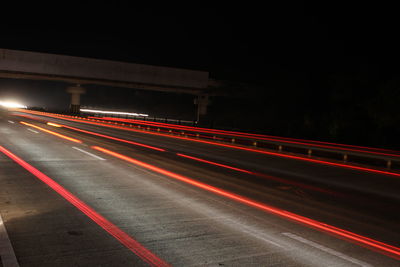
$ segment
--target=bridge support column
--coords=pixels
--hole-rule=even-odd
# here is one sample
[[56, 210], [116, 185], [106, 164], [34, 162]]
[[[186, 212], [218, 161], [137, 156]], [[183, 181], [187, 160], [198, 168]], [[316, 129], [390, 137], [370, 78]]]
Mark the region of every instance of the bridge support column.
[[70, 112], [73, 113], [77, 114], [80, 113], [80, 95], [85, 93], [86, 91], [85, 89], [78, 84], [78, 85], [72, 87], [68, 87], [67, 90], [67, 92], [71, 94], [71, 99]]
[[199, 95], [195, 98], [194, 102], [197, 106], [197, 123], [201, 122], [200, 121], [204, 122], [204, 118], [206, 117], [207, 113], [207, 109], [208, 105], [212, 102], [209, 99], [209, 95], [207, 94], [201, 94], [203, 95]]

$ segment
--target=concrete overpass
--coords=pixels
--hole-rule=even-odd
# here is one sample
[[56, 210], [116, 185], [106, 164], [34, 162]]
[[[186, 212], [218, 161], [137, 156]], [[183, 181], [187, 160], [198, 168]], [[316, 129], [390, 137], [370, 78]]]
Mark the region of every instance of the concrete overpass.
[[71, 112], [79, 112], [80, 100], [80, 95], [85, 93], [84, 85], [91, 84], [130, 88], [145, 90], [192, 94], [197, 98], [195, 102], [198, 107], [198, 111], [199, 115], [205, 115], [207, 111], [208, 99], [213, 83], [209, 79], [209, 73], [205, 71], [200, 71], [140, 64], [128, 63], [106, 60], [42, 53], [12, 50], [6, 49], [0, 49], [0, 78], [4, 78], [57, 81], [71, 83], [71, 87], [66, 88], [71, 95]]

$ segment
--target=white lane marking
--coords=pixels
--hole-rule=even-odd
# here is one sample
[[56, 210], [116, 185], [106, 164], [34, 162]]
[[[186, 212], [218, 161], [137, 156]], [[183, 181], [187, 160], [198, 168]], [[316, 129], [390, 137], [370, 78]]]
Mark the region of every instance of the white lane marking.
[[96, 155], [81, 149], [76, 147], [72, 147], [72, 148], [77, 150], [81, 152], [91, 156], [97, 159], [101, 160], [105, 160], [105, 159], [100, 157]]
[[18, 267], [19, 265], [17, 260], [12, 246], [10, 241], [3, 221], [1, 215], [0, 216], [0, 253], [2, 264], [2, 266], [7, 267]]
[[254, 230], [251, 228], [243, 224], [239, 223], [227, 218], [223, 218], [223, 219], [233, 226], [235, 226], [241, 230], [241, 231], [250, 235], [265, 242], [276, 246], [280, 248], [284, 249], [285, 247], [273, 241], [265, 234], [260, 231]]
[[14, 124], [16, 122], [9, 120], [8, 121], [8, 122]]
[[27, 130], [31, 131], [32, 132], [38, 134], [36, 133], [40, 133], [39, 132], [29, 128]]
[[310, 240], [304, 238], [295, 234], [286, 232], [281, 234], [284, 235], [288, 237], [296, 240], [300, 242], [308, 245], [318, 249], [335, 256], [348, 261], [357, 265], [365, 267], [372, 267], [373, 265], [367, 263], [356, 259], [346, 255], [342, 253], [332, 249], [319, 244]]

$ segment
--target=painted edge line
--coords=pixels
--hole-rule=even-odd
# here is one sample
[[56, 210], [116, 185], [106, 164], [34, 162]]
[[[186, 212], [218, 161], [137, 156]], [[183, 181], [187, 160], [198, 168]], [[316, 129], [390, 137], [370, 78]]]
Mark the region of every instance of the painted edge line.
[[4, 222], [0, 214], [0, 255], [2, 266], [7, 267], [18, 267], [19, 265], [15, 255], [15, 253], [6, 230]]
[[97, 212], [92, 208], [49, 177], [5, 148], [0, 145], [0, 151], [47, 185], [79, 210], [85, 214], [102, 228], [115, 238], [122, 244], [151, 266], [169, 266], [169, 265], [146, 248], [119, 228]]

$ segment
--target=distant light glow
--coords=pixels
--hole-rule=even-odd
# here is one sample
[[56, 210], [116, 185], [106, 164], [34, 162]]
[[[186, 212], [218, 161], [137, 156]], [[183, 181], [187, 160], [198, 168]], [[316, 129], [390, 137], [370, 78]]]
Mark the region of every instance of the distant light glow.
[[148, 114], [136, 113], [125, 112], [109, 111], [100, 110], [86, 109], [80, 109], [81, 112], [92, 113], [107, 114], [122, 115], [137, 116], [148, 117]]
[[16, 102], [10, 101], [0, 101], [0, 106], [7, 108], [21, 108], [25, 109], [28, 107], [26, 106]]

